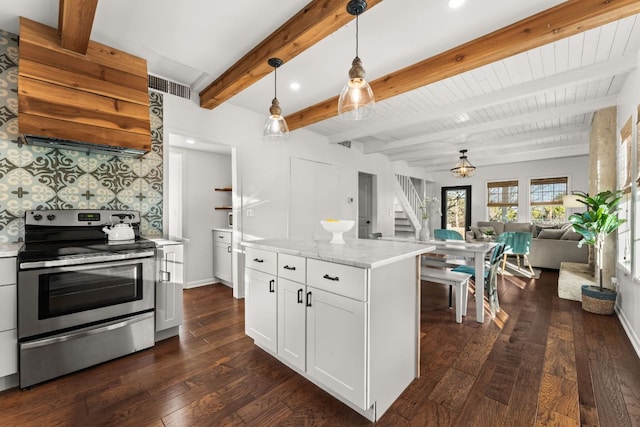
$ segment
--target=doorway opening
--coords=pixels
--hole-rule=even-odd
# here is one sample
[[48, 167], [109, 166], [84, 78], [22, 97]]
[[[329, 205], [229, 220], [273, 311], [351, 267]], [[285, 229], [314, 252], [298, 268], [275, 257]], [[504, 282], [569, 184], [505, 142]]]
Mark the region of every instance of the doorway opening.
[[443, 213], [441, 223], [441, 228], [458, 231], [463, 236], [465, 236], [466, 231], [471, 224], [471, 186], [453, 186], [451, 187], [442, 187], [441, 194], [441, 210]]
[[378, 223], [377, 219], [376, 198], [377, 176], [372, 174], [362, 172], [358, 172], [358, 238], [369, 238], [370, 234], [378, 231], [373, 228]]

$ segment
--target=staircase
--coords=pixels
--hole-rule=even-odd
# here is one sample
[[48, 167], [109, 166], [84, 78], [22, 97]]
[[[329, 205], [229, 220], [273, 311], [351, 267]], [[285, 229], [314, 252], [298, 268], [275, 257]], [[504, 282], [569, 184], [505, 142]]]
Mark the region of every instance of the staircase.
[[395, 207], [395, 237], [416, 237], [421, 228], [421, 224], [418, 218], [420, 204], [422, 200], [412, 183], [409, 177], [396, 174], [395, 189], [396, 198], [398, 202]]
[[405, 212], [400, 208], [396, 208], [395, 212], [394, 227], [394, 233], [395, 237], [406, 238], [414, 238], [416, 235], [416, 230], [409, 219], [406, 216]]

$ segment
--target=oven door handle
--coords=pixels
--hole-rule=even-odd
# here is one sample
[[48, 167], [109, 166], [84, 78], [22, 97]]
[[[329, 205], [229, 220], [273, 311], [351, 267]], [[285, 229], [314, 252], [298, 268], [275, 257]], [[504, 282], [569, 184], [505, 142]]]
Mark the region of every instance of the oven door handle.
[[21, 349], [27, 349], [36, 348], [81, 338], [109, 331], [122, 328], [154, 316], [153, 310], [152, 312], [143, 313], [124, 320], [121, 319], [109, 322], [97, 328], [93, 327], [84, 328], [74, 332], [61, 334], [46, 338], [30, 342], [24, 342], [20, 343]]
[[28, 262], [24, 262], [20, 263], [19, 268], [24, 270], [29, 269], [50, 267], [73, 266], [93, 263], [143, 258], [151, 257], [155, 256], [155, 251], [152, 250], [138, 252], [115, 254], [96, 256], [76, 257], [72, 258], [52, 260]]

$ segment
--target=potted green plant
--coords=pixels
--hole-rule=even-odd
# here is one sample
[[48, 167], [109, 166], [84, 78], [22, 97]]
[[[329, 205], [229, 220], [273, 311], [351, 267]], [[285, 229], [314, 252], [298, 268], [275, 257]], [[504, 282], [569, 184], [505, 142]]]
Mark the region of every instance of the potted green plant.
[[576, 192], [578, 201], [585, 205], [587, 209], [584, 213], [573, 214], [569, 217], [573, 230], [583, 237], [578, 244], [579, 248], [585, 244], [592, 246], [595, 251], [596, 263], [599, 273], [599, 286], [582, 285], [582, 305], [584, 310], [600, 314], [613, 314], [617, 294], [615, 290], [604, 288], [603, 283], [603, 262], [605, 238], [627, 220], [618, 217], [619, 205], [622, 199], [622, 191], [617, 191], [605, 191], [592, 196], [582, 192]]

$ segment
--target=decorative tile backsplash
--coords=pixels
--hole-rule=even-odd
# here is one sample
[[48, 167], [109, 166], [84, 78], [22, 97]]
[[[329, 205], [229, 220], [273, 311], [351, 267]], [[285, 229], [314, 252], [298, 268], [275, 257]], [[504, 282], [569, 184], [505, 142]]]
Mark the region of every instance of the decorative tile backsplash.
[[17, 93], [18, 71], [18, 39], [16, 35], [0, 30], [0, 242], [13, 242], [22, 240], [24, 236], [24, 211], [35, 209], [130, 209], [141, 211], [141, 234], [148, 236], [162, 235], [163, 143], [163, 98], [161, 93], [150, 92], [152, 150], [140, 159], [99, 154], [89, 154], [79, 151], [63, 150], [23, 145], [18, 145], [18, 102]]

